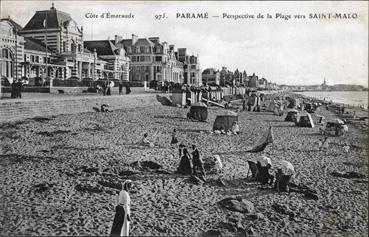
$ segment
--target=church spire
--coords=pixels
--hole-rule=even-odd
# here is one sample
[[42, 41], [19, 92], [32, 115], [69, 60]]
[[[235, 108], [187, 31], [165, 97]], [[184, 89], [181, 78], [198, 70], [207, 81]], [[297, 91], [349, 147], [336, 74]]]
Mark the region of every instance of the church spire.
[[52, 5], [50, 9], [53, 10], [55, 9], [54, 4], [54, 0], [52, 0]]

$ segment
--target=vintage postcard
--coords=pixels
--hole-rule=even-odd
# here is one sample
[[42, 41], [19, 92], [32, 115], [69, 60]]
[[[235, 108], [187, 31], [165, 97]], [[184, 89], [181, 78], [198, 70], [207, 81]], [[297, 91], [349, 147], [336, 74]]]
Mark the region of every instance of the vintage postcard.
[[54, 0], [35, 1], [1, 0], [0, 11], [0, 235], [21, 236], [108, 236], [368, 236], [368, 1], [112, 1], [94, 0], [70, 1]]

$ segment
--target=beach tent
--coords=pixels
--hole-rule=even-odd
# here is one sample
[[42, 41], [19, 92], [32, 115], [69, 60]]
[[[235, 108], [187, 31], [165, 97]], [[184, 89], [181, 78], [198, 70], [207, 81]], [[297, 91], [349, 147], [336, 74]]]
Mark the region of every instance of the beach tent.
[[221, 131], [222, 130], [227, 131], [231, 131], [234, 122], [238, 122], [238, 114], [230, 111], [226, 114], [222, 115], [218, 115], [215, 120], [213, 126], [213, 131], [217, 130]]
[[348, 128], [342, 120], [338, 119], [333, 119], [335, 120], [329, 120], [326, 124], [325, 129], [323, 130], [325, 135], [340, 136], [344, 134], [344, 133], [348, 131]]
[[314, 126], [315, 126], [312, 118], [310, 114], [308, 113], [298, 113], [296, 116], [295, 124], [300, 127], [309, 127], [314, 128]]
[[194, 103], [197, 105], [192, 105], [190, 108], [189, 112], [187, 114], [187, 118], [196, 120], [201, 121], [206, 121], [208, 117], [208, 111], [207, 106], [203, 103], [197, 102], [199, 103]]
[[173, 105], [172, 101], [168, 98], [164, 96], [162, 96], [156, 95], [156, 98], [158, 102], [159, 102], [163, 105], [167, 106], [171, 106]]
[[294, 118], [295, 120], [295, 115], [299, 113], [299, 111], [295, 109], [289, 109], [287, 112], [287, 117], [286, 115], [285, 121], [293, 122], [295, 121]]

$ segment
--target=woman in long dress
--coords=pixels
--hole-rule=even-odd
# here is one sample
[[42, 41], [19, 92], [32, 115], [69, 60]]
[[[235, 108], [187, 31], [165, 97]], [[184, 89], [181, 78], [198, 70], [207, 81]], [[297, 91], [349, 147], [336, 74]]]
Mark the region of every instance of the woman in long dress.
[[111, 231], [111, 236], [129, 236], [129, 232], [130, 212], [130, 202], [129, 189], [130, 191], [132, 181], [130, 180], [126, 180], [122, 185], [122, 189], [117, 197], [117, 200], [116, 211]]

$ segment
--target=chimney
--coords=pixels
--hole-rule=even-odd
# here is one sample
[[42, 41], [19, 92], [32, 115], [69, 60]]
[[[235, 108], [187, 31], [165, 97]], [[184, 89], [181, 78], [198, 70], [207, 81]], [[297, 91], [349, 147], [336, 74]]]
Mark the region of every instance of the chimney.
[[156, 44], [160, 43], [160, 38], [158, 37], [149, 37], [148, 39], [154, 43]]
[[121, 40], [122, 42], [123, 37], [118, 35], [115, 35], [115, 42], [114, 40], [116, 46]]
[[180, 48], [178, 49], [179, 55], [184, 56], [186, 55], [186, 48]]
[[138, 38], [138, 36], [134, 34], [132, 34], [132, 45], [133, 45], [137, 42]]

